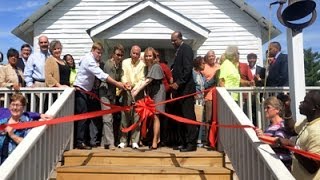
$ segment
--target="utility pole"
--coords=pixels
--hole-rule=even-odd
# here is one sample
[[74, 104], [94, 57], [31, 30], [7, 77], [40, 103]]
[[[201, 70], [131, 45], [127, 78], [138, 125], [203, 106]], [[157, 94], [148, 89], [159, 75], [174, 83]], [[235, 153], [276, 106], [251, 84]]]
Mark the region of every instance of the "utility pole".
[[305, 86], [305, 73], [304, 66], [303, 35], [302, 31], [300, 32], [293, 32], [293, 30], [289, 28], [287, 28], [287, 37], [288, 59], [289, 81], [290, 94], [291, 102], [292, 117], [297, 121], [303, 120], [304, 116], [299, 113], [299, 105], [301, 101], [303, 101], [304, 97], [306, 93]]
[[[315, 22], [317, 15], [315, 8], [317, 4], [312, 0], [288, 0], [288, 6], [282, 11], [283, 5], [287, 3], [287, 0], [279, 0], [269, 5], [280, 4], [277, 12], [277, 16], [280, 23], [287, 27], [287, 37], [288, 59], [289, 82], [292, 116], [297, 121], [303, 120], [304, 116], [299, 113], [299, 104], [303, 100], [306, 93], [305, 86], [304, 56], [303, 39], [303, 35], [302, 30]], [[303, 19], [311, 14], [311, 17], [308, 21], [295, 23], [299, 20]]]

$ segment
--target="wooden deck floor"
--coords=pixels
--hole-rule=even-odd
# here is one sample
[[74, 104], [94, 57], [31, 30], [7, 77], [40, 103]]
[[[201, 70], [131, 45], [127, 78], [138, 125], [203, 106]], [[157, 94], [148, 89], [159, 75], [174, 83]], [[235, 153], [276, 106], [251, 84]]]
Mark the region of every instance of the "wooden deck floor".
[[151, 150], [147, 147], [143, 147], [139, 149], [126, 148], [122, 149], [108, 150], [101, 148], [95, 148], [91, 150], [72, 150], [64, 153], [64, 162], [62, 166], [57, 168], [57, 179], [60, 180], [68, 179], [72, 180], [79, 179], [92, 179], [96, 180], [108, 178], [115, 179], [189, 179], [217, 179], [230, 180], [232, 176], [231, 171], [224, 166], [224, 154], [214, 151], [209, 151], [203, 148], [199, 148], [194, 152], [182, 152], [165, 147], [158, 148], [157, 150]]

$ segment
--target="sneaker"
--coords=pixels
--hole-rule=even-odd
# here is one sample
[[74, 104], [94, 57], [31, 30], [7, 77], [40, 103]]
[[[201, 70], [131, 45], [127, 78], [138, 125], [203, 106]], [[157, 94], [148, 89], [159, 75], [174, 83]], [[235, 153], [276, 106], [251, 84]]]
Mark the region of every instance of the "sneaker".
[[139, 145], [136, 143], [132, 143], [132, 148], [135, 149], [139, 149]]
[[113, 145], [110, 145], [109, 148], [109, 149], [113, 151], [117, 148]]
[[111, 145], [105, 144], [104, 146], [104, 150], [105, 149], [115, 150], [117, 148], [113, 145]]
[[197, 147], [202, 148], [200, 147], [204, 147], [204, 144], [200, 143], [199, 144], [198, 142]]
[[124, 143], [120, 143], [118, 146], [118, 148], [123, 148], [121, 149], [125, 148], [126, 144]]

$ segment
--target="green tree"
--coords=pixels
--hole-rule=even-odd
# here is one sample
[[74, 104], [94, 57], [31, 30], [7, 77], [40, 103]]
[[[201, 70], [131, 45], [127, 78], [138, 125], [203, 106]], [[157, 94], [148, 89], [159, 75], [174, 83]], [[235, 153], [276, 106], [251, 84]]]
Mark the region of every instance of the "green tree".
[[308, 48], [310, 49], [304, 49], [304, 60], [305, 72], [305, 76], [306, 86], [319, 86], [320, 84], [320, 54], [317, 52], [312, 52], [312, 48]]

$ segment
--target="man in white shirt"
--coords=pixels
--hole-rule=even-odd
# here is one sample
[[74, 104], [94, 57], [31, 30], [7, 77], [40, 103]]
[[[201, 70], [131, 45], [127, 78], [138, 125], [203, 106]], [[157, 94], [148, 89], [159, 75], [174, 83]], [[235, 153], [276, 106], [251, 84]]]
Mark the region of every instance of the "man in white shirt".
[[255, 84], [257, 86], [264, 86], [265, 72], [265, 68], [262, 67], [257, 65], [256, 63], [257, 61], [257, 55], [255, 53], [251, 53], [247, 55], [247, 58], [248, 64], [253, 76], [254, 76]]
[[[79, 114], [88, 112], [88, 95], [82, 91], [91, 91], [94, 85], [95, 79], [96, 78], [102, 81], [110, 83], [121, 89], [125, 89], [123, 83], [116, 81], [107, 74], [103, 72], [103, 70], [99, 67], [99, 63], [98, 63], [101, 59], [102, 54], [103, 50], [103, 45], [100, 43], [94, 43], [90, 52], [81, 58], [79, 67], [75, 82], [74, 81], [74, 86], [77, 90], [75, 96], [75, 114]], [[89, 125], [89, 121], [84, 120], [76, 122], [76, 132], [75, 147], [79, 149], [91, 149], [91, 147], [85, 144], [85, 133]]]
[[49, 46], [49, 41], [47, 36], [40, 36], [38, 40], [39, 40], [38, 43], [40, 48], [40, 52], [36, 52], [31, 55], [28, 59], [27, 63], [24, 70], [24, 76], [27, 88], [28, 87], [45, 87], [45, 77], [44, 68], [45, 62], [47, 58], [51, 54], [48, 52]]

